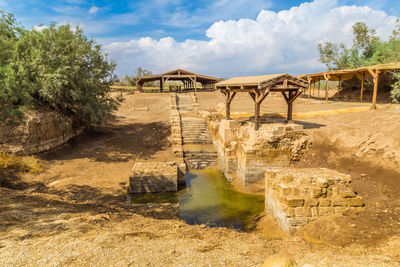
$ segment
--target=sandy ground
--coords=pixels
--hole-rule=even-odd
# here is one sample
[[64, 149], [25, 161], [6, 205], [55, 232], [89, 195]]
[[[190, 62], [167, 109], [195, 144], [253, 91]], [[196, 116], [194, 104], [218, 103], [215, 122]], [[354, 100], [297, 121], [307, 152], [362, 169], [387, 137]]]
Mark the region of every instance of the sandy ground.
[[[400, 266], [400, 196], [397, 154], [399, 150], [399, 109], [383, 109], [302, 120], [309, 134], [314, 136], [314, 146], [298, 166], [322, 166], [334, 168], [352, 173], [355, 190], [365, 197], [366, 211], [355, 217], [334, 217], [311, 224], [294, 236], [288, 237], [283, 234], [269, 215], [261, 216], [256, 231], [249, 233], [239, 233], [230, 229], [211, 229], [204, 226], [190, 226], [180, 221], [169, 219], [174, 208], [167, 205], [154, 205], [148, 208], [125, 209], [125, 192], [131, 168], [136, 161], [172, 160], [169, 139], [169, 96], [158, 94], [126, 95], [126, 101], [105, 126], [77, 138], [56, 150], [40, 155], [46, 166], [46, 171], [38, 175], [10, 173], [0, 173], [9, 182], [7, 188], [0, 188], [0, 266], [84, 265], [101, 266], [108, 265], [127, 266], [169, 266], [173, 265], [196, 266], [206, 265], [225, 266], [247, 266], [260, 265], [269, 257], [281, 255], [294, 259], [299, 265], [308, 264], [315, 266]], [[302, 100], [295, 104], [295, 112], [344, 107], [366, 104], [336, 102], [328, 104], [318, 103]], [[263, 109], [272, 108], [276, 112], [285, 112], [284, 102], [280, 103], [272, 99], [263, 103]], [[200, 107], [207, 109], [215, 105], [212, 94], [207, 93], [199, 97]], [[262, 187], [260, 183], [252, 188], [239, 188], [244, 191], [260, 191]]]

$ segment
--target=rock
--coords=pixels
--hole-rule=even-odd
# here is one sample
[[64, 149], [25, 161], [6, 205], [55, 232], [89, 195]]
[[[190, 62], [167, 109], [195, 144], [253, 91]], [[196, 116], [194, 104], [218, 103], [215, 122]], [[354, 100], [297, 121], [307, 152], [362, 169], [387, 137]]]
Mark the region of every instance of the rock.
[[263, 267], [286, 267], [295, 266], [296, 264], [297, 263], [293, 260], [287, 257], [275, 257], [269, 259], [264, 262]]

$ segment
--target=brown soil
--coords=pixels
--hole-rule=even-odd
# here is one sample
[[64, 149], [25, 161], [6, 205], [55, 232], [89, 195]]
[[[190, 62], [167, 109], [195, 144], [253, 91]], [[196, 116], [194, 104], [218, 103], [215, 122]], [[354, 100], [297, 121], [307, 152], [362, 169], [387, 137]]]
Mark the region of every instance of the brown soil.
[[[380, 265], [395, 266], [400, 264], [399, 205], [400, 194], [393, 166], [397, 166], [395, 162], [384, 164], [380, 153], [362, 151], [361, 155], [382, 165], [382, 170], [351, 156], [357, 148], [344, 144], [337, 146], [334, 132], [348, 131], [341, 137], [354, 136], [365, 139], [361, 132], [382, 133], [374, 139], [377, 144], [393, 126], [383, 119], [390, 115], [391, 109], [366, 112], [366, 114], [357, 113], [310, 119], [304, 123], [323, 125], [308, 130], [315, 135], [314, 146], [300, 166], [326, 166], [352, 173], [355, 190], [365, 197], [366, 209], [359, 217], [334, 218], [334, 223], [312, 225], [297, 236], [289, 237], [281, 233], [270, 216], [259, 217], [259, 230], [252, 233], [240, 233], [231, 229], [217, 228], [213, 229], [202, 226], [190, 226], [178, 220], [168, 219], [176, 213], [176, 207], [161, 204], [125, 208], [125, 192], [130, 171], [135, 161], [173, 160], [169, 140], [169, 95], [155, 94], [126, 95], [126, 101], [105, 126], [77, 138], [56, 150], [40, 155], [46, 166], [46, 171], [38, 175], [13, 173], [0, 173], [0, 262], [0, 266], [21, 265], [70, 265], [77, 266], [86, 265], [101, 266], [110, 265], [127, 266], [212, 265], [247, 266], [260, 265], [269, 257], [282, 255], [295, 259], [298, 264], [329, 265]], [[298, 110], [313, 110], [326, 107], [321, 103], [299, 102]], [[198, 99], [201, 104], [211, 108], [212, 95], [208, 93]], [[271, 103], [271, 107], [285, 110], [284, 105]], [[362, 126], [374, 120], [383, 125]], [[346, 106], [348, 103], [332, 103], [336, 106]], [[398, 113], [393, 113], [394, 118], [398, 118]], [[339, 233], [335, 239], [332, 233]], [[348, 123], [353, 123], [350, 131]], [[260, 190], [261, 184], [254, 187]]]

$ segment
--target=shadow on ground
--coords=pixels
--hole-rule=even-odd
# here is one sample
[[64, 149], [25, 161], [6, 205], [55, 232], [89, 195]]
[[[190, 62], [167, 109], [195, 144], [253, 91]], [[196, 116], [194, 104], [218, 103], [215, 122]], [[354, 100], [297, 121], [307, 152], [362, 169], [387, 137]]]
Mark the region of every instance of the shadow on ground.
[[72, 139], [68, 142], [60, 147], [49, 152], [42, 153], [39, 157], [44, 160], [60, 160], [80, 158], [89, 158], [96, 161], [107, 162], [123, 162], [135, 157], [139, 157], [143, 159], [149, 158], [159, 151], [167, 149], [170, 145], [167, 137], [170, 135], [170, 127], [168, 123], [164, 122], [140, 123], [135, 123], [123, 125], [117, 125], [118, 120], [114, 120], [112, 124], [106, 126], [93, 129], [87, 131], [81, 135]]

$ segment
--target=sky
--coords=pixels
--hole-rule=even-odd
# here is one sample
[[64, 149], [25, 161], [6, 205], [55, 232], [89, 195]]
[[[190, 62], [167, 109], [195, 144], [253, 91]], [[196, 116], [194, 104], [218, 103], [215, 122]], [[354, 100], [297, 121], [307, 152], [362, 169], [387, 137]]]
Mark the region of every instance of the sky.
[[282, 73], [298, 74], [323, 71], [325, 67], [318, 60], [318, 43], [330, 41], [352, 45], [352, 25], [360, 21], [375, 29], [379, 37], [386, 40], [396, 26], [396, 21], [400, 15], [400, 0], [292, 0], [200, 0], [194, 1], [174, 0], [120, 1], [102, 0], [0, 0], [0, 9], [14, 14], [17, 20], [28, 29], [36, 28], [40, 25], [48, 26], [52, 23], [59, 25], [68, 23], [83, 29], [85, 34], [103, 46], [103, 51], [108, 54], [108, 58], [116, 62], [117, 66], [115, 73], [121, 77], [127, 74], [132, 75], [138, 67], [149, 69], [155, 74], [178, 68], [185, 69], [207, 75], [226, 78], [236, 76]]

